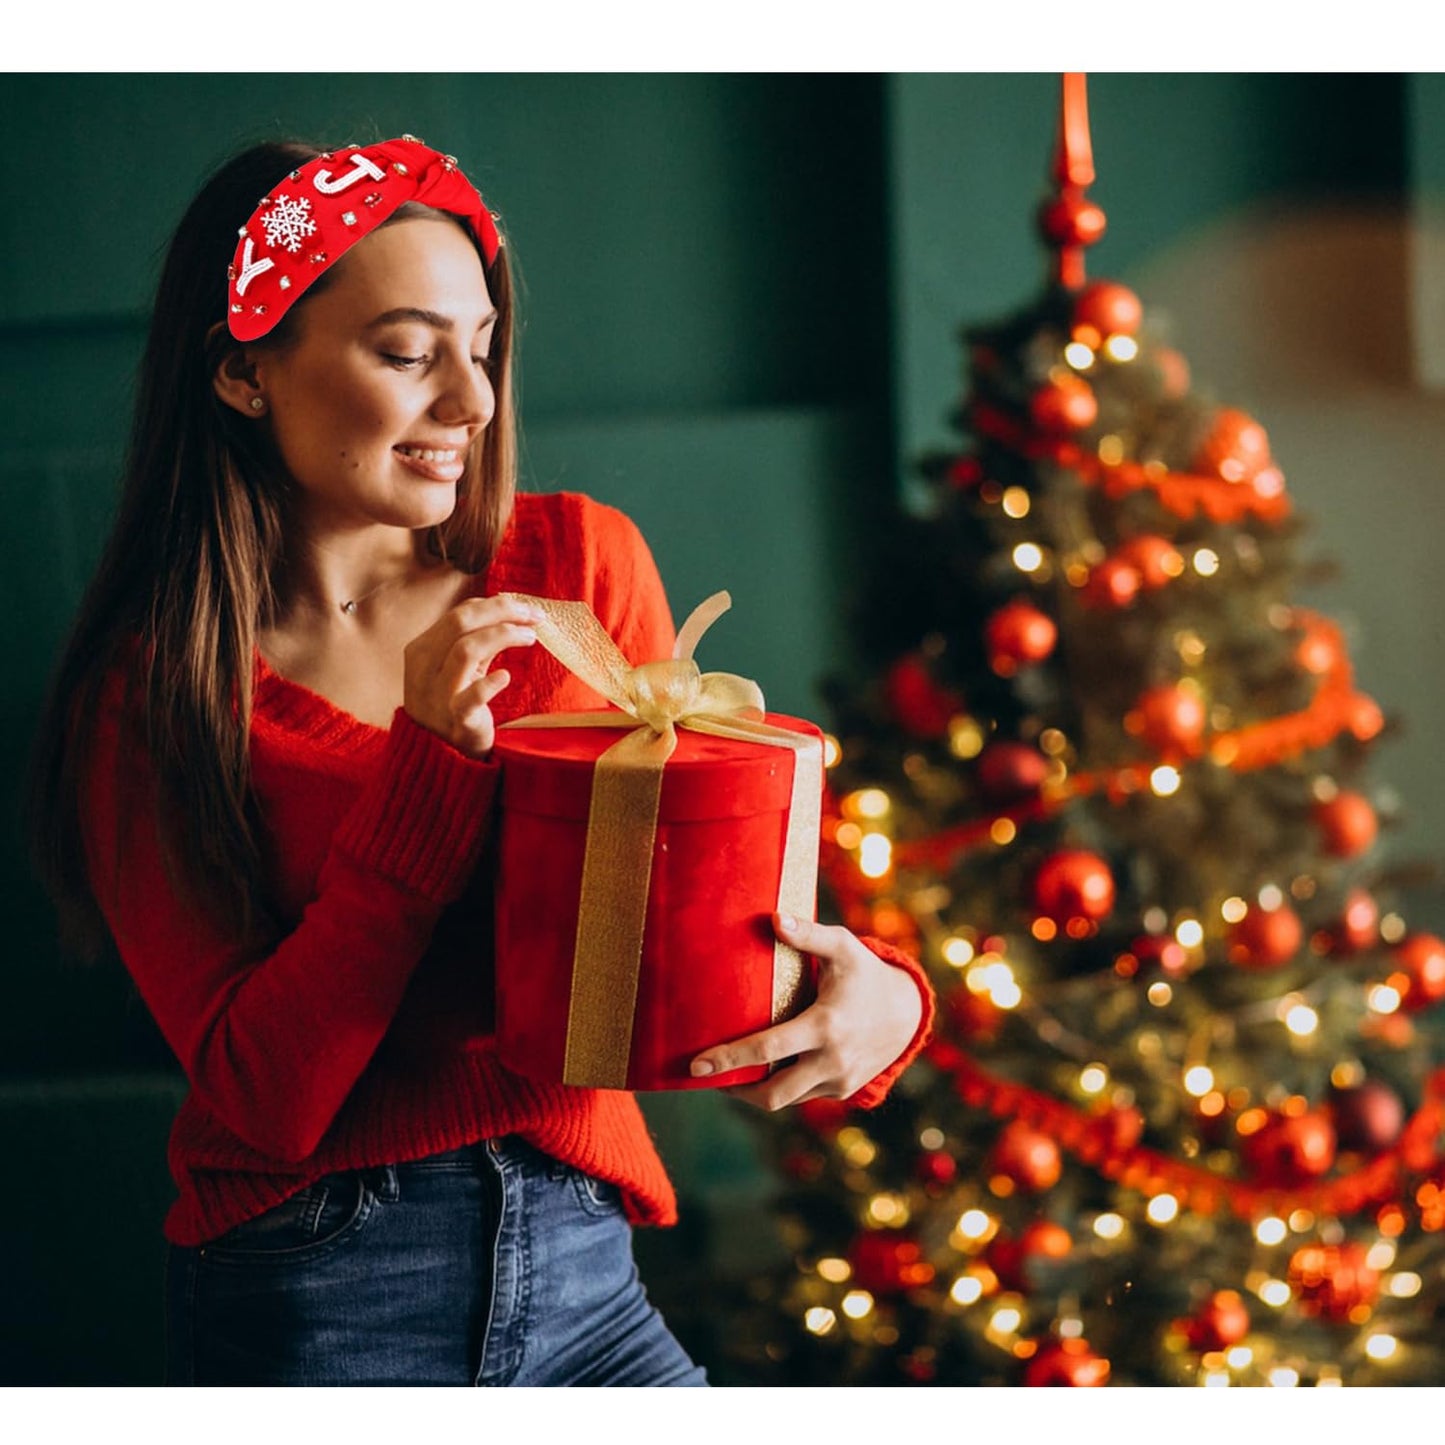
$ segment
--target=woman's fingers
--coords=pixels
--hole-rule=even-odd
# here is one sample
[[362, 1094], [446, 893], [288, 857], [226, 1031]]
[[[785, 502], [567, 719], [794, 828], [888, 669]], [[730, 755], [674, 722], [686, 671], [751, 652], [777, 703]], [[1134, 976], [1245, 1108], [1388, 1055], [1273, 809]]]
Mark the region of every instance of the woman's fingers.
[[825, 1068], [814, 1057], [780, 1070], [764, 1080], [751, 1084], [732, 1086], [726, 1089], [726, 1093], [764, 1110], [775, 1111], [815, 1097], [831, 1096], [830, 1081]]
[[414, 639], [405, 649], [404, 708], [412, 718], [471, 756], [482, 756], [492, 748], [496, 730], [489, 704], [511, 678], [504, 668], [489, 673], [492, 662], [505, 650], [530, 646], [537, 641], [533, 624], [540, 619], [535, 608], [515, 600], [491, 597], [470, 599], [452, 608], [430, 628]]
[[779, 1062], [817, 1048], [822, 1041], [817, 1020], [810, 1009], [787, 1021], [725, 1044], [711, 1048], [695, 1058], [690, 1065], [690, 1071], [695, 1078], [729, 1072], [737, 1069]]
[[765, 1109], [777, 1109], [814, 1097], [850, 1097], [899, 1057], [917, 1030], [923, 1001], [910, 975], [879, 958], [846, 928], [778, 915], [773, 922], [780, 937], [820, 960], [817, 1000], [794, 1019], [702, 1052], [691, 1064], [694, 1077], [791, 1060], [765, 1080], [728, 1091]]
[[495, 658], [505, 650], [533, 645], [537, 640], [535, 631], [530, 627], [519, 624], [496, 624], [463, 635], [450, 647], [442, 667], [443, 684], [454, 694], [468, 687], [477, 676], [486, 672]]

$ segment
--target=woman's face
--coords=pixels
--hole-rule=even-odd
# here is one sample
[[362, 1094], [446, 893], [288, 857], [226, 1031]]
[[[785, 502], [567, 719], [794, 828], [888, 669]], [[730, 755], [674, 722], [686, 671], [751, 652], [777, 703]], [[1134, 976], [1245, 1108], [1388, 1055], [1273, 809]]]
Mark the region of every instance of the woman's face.
[[300, 493], [303, 525], [313, 530], [345, 530], [379, 523], [411, 529], [437, 525], [452, 513], [467, 450], [493, 417], [496, 400], [487, 370], [495, 313], [478, 253], [461, 229], [444, 219], [413, 218], [380, 228], [348, 250], [326, 289], [305, 301], [297, 338], [284, 348], [250, 350], [280, 456]]

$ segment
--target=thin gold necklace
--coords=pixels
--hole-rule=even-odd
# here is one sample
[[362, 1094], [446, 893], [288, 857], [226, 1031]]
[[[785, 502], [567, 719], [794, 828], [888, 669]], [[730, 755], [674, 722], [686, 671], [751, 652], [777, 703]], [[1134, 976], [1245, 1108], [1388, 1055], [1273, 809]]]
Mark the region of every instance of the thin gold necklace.
[[384, 581], [360, 596], [342, 601], [338, 603], [340, 611], [348, 616], [353, 616], [361, 605], [387, 588], [405, 580], [405, 574]]

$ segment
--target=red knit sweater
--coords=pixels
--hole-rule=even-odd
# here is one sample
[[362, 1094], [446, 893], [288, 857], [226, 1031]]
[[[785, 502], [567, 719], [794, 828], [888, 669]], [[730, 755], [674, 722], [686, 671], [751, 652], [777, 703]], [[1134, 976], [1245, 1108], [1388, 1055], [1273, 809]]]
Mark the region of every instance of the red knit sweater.
[[[289, 930], [264, 957], [246, 952], [180, 901], [164, 867], [153, 816], [122, 801], [145, 795], [145, 759], [119, 755], [121, 677], [114, 679], [91, 766], [86, 839], [92, 881], [122, 957], [191, 1085], [174, 1124], [168, 1158], [180, 1194], [164, 1225], [168, 1239], [187, 1246], [210, 1240], [329, 1172], [410, 1159], [514, 1132], [553, 1156], [621, 1186], [633, 1222], [667, 1224], [676, 1219], [675, 1196], [631, 1093], [535, 1083], [504, 1068], [494, 1055], [488, 869], [478, 867], [498, 775], [495, 763], [467, 758], [398, 710], [389, 729], [370, 726], [272, 671], [258, 657], [250, 747], [255, 795], [266, 827], [272, 900]], [[477, 589], [586, 600], [633, 664], [670, 655], [673, 627], [656, 566], [636, 527], [619, 512], [577, 495], [520, 496], [504, 545]], [[539, 647], [506, 655], [513, 680], [492, 706], [499, 723], [527, 713], [597, 708], [604, 702]], [[924, 1018], [906, 1054], [854, 1098], [862, 1108], [876, 1104], [925, 1040], [934, 1009], [926, 978], [914, 960], [870, 939], [870, 948], [915, 976], [925, 999]]]

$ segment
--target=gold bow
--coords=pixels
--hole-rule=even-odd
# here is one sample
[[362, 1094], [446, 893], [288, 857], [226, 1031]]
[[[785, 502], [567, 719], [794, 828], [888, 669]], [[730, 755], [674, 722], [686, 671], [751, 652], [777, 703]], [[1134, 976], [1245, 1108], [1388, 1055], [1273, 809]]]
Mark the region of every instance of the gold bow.
[[[692, 612], [677, 635], [672, 658], [631, 666], [586, 604], [511, 593], [502, 596], [535, 607], [542, 617], [534, 626], [540, 644], [569, 670], [641, 726], [630, 731], [597, 759], [589, 808], [563, 1070], [565, 1083], [625, 1088], [663, 772], [676, 744], [676, 727], [792, 750], [795, 763], [776, 910], [811, 920], [815, 905], [822, 790], [822, 747], [818, 738], [765, 723], [763, 694], [754, 681], [731, 673], [701, 673], [692, 655], [701, 636], [732, 604], [726, 591], [711, 595]], [[799, 952], [779, 940], [773, 945], [773, 1022], [791, 1014], [801, 993], [805, 973]], [[505, 727], [618, 727], [624, 720], [614, 711], [529, 715]]]

